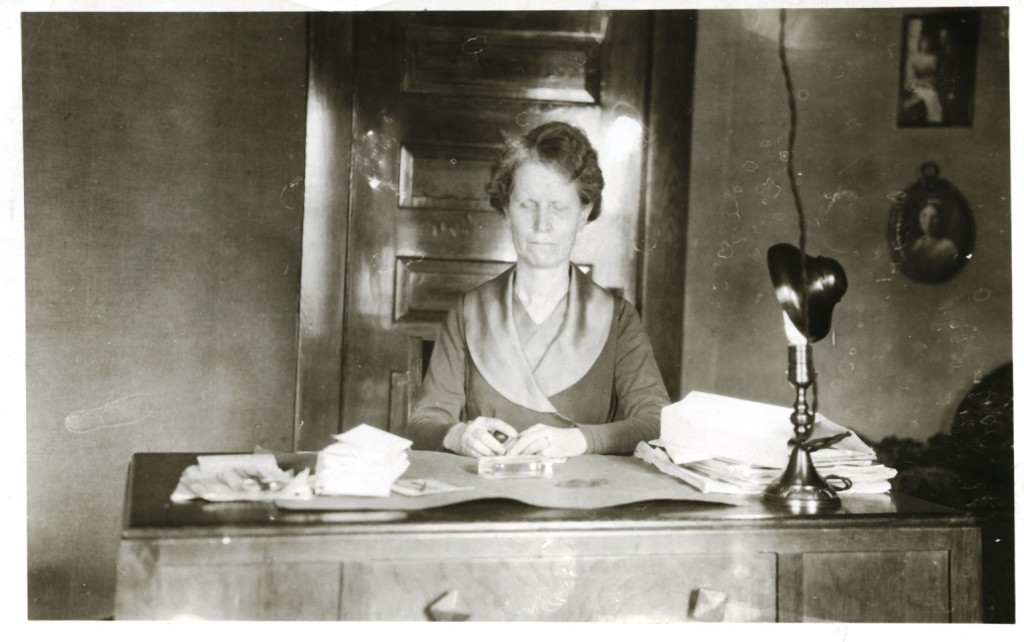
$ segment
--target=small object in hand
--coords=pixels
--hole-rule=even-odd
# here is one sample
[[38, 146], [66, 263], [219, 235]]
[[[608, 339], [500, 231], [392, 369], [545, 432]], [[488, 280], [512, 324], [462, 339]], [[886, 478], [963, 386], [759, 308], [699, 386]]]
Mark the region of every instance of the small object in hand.
[[508, 452], [518, 440], [519, 435], [510, 436], [503, 432], [497, 431], [492, 434], [497, 441], [505, 446], [505, 452]]

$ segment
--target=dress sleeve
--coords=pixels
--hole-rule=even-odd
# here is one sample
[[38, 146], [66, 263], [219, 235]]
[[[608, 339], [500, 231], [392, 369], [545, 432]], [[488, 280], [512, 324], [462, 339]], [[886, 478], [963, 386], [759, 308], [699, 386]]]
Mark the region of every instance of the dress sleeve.
[[670, 402], [648, 338], [638, 314], [632, 305], [624, 300], [617, 321], [618, 332], [615, 357], [614, 386], [619, 408], [619, 416], [624, 418], [607, 424], [575, 426], [582, 431], [587, 442], [587, 453], [622, 454], [632, 453], [639, 442], [657, 438], [659, 434], [661, 409]]
[[465, 403], [466, 347], [461, 299], [459, 304], [451, 309], [441, 327], [437, 341], [432, 352], [427, 372], [419, 390], [415, 406], [406, 425], [400, 434], [413, 441], [413, 448], [420, 450], [443, 450], [443, 440], [449, 429], [461, 419]]

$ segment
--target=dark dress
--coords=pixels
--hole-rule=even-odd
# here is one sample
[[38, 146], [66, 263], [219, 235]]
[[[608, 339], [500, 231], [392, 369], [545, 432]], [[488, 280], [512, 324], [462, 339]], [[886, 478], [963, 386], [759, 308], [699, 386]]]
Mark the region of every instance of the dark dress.
[[[454, 424], [483, 416], [500, 418], [520, 431], [539, 423], [551, 426], [580, 429], [587, 441], [587, 453], [631, 453], [639, 441], [654, 439], [659, 435], [661, 408], [670, 403], [647, 337], [634, 306], [603, 289], [573, 265], [564, 315], [551, 341], [536, 364], [537, 346], [531, 346], [529, 359], [518, 334], [513, 288], [514, 268], [466, 294], [449, 313], [441, 329], [412, 415], [402, 435], [412, 439], [416, 449], [442, 450], [444, 435]], [[537, 333], [546, 334], [542, 323]]]

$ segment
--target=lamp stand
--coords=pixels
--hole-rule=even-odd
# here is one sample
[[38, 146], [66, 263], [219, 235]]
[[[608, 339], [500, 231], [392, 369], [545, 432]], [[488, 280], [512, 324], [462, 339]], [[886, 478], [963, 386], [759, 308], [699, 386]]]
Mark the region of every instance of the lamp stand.
[[789, 359], [788, 380], [796, 389], [796, 397], [791, 417], [795, 435], [791, 442], [793, 446], [787, 468], [779, 478], [767, 487], [762, 496], [763, 501], [771, 504], [782, 505], [803, 512], [814, 512], [820, 509], [836, 508], [842, 503], [836, 492], [816, 471], [807, 444], [813, 429], [814, 419], [807, 402], [807, 389], [813, 383], [816, 376], [813, 370], [811, 345], [789, 345]]

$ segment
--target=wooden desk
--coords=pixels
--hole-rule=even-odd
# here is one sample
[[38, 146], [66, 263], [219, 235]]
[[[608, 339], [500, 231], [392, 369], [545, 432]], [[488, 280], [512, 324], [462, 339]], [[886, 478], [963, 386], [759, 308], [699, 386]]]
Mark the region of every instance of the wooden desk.
[[168, 499], [182, 470], [195, 462], [195, 454], [135, 454], [130, 467], [121, 543], [115, 615], [116, 619], [429, 620], [429, 606], [447, 593], [458, 590], [461, 608], [471, 620], [589, 621], [681, 621], [698, 619], [743, 621], [980, 622], [980, 531], [969, 518], [945, 508], [903, 496], [847, 496], [837, 513], [796, 517], [752, 499], [740, 507], [661, 501], [590, 511], [540, 509], [501, 499], [406, 513], [365, 515], [355, 521], [342, 513], [298, 513], [279, 510], [269, 503], [171, 503]]

